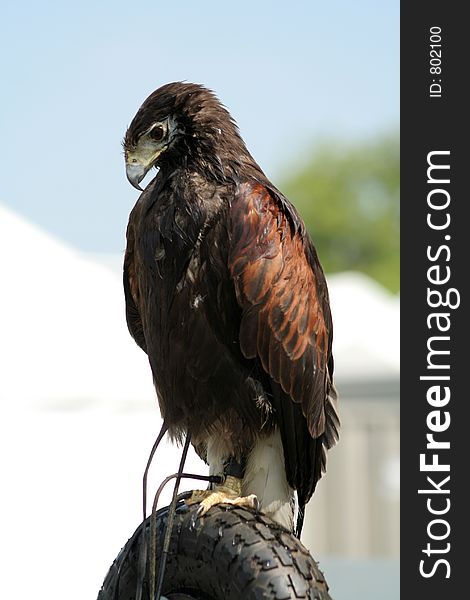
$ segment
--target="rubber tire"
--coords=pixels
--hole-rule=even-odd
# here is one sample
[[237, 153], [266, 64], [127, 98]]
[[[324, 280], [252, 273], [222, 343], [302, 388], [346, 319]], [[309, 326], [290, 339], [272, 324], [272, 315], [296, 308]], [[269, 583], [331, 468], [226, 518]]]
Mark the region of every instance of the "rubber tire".
[[[331, 600], [324, 576], [307, 550], [295, 536], [265, 516], [241, 508], [223, 505], [212, 508], [205, 516], [197, 519], [194, 526], [190, 520], [198, 506], [189, 507], [179, 502], [175, 518], [165, 573], [163, 593], [169, 600], [189, 599], [196, 600], [255, 600], [263, 598], [282, 600], [301, 598], [320, 600]], [[142, 533], [148, 537], [149, 531], [149, 518], [137, 530], [121, 551], [108, 572], [97, 600], [134, 600], [136, 592], [139, 552], [142, 542]], [[157, 513], [157, 565], [162, 546], [168, 511], [168, 506]], [[148, 567], [144, 578], [142, 600], [149, 600]]]

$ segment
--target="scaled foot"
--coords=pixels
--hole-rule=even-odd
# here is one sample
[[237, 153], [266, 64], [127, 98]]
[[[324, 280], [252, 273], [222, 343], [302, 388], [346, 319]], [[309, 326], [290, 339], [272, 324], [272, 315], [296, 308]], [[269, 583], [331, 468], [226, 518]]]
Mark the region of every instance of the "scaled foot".
[[241, 496], [241, 484], [242, 480], [236, 477], [231, 476], [227, 476], [223, 484], [217, 485], [211, 490], [195, 490], [190, 498], [185, 501], [187, 505], [200, 504], [196, 514], [196, 518], [203, 515], [213, 506], [220, 504], [229, 504], [259, 510], [259, 503], [256, 495], [251, 494], [245, 497]]

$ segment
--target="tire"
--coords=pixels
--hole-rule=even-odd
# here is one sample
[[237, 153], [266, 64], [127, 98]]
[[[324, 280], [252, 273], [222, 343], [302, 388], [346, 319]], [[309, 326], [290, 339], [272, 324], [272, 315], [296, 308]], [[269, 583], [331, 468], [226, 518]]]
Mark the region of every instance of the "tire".
[[[176, 512], [165, 572], [162, 595], [171, 600], [255, 600], [263, 598], [282, 600], [294, 598], [322, 600], [331, 600], [325, 578], [306, 548], [289, 532], [265, 516], [241, 508], [223, 505], [212, 508], [206, 515], [191, 522], [197, 506], [188, 507], [180, 502]], [[139, 555], [145, 534], [148, 549], [149, 537], [149, 518], [136, 529], [137, 530], [118, 555], [105, 579], [97, 600], [135, 600], [137, 586]], [[159, 560], [168, 514], [168, 506], [157, 512], [157, 566]], [[142, 600], [149, 600], [148, 566], [143, 581]]]

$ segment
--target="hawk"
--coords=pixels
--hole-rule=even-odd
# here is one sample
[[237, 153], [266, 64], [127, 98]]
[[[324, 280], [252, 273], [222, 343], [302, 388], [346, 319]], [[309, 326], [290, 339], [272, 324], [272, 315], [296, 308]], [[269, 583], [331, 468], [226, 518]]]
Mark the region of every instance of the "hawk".
[[[297, 210], [264, 174], [247, 149], [234, 120], [212, 91], [199, 84], [176, 82], [161, 86], [144, 101], [126, 132], [123, 143], [128, 181], [142, 192], [129, 217], [124, 265], [124, 284], [127, 322], [131, 335], [148, 356], [162, 416], [172, 438], [177, 441], [188, 435], [198, 454], [209, 464], [211, 473], [223, 476], [224, 482], [207, 490], [194, 492], [189, 502], [200, 502], [199, 515], [220, 502], [259, 507], [274, 520], [293, 531], [300, 535], [305, 507], [326, 467], [326, 451], [337, 442], [339, 426], [333, 382], [332, 325], [327, 285], [314, 245]], [[139, 184], [152, 167], [159, 169], [155, 177], [142, 191]]]

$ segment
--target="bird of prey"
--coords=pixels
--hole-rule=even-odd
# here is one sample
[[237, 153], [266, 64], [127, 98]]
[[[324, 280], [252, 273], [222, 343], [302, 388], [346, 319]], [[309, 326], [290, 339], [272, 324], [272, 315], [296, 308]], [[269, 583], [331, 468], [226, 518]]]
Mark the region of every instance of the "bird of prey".
[[195, 493], [188, 502], [200, 503], [198, 515], [219, 502], [256, 507], [287, 528], [300, 535], [305, 507], [326, 467], [326, 451], [337, 442], [339, 425], [333, 381], [332, 326], [327, 285], [314, 245], [296, 209], [264, 174], [247, 149], [234, 120], [212, 91], [199, 84], [176, 82], [161, 86], [144, 101], [127, 130], [123, 143], [128, 180], [136, 189], [152, 166], [159, 171], [142, 192], [129, 217], [124, 265], [124, 283], [127, 322], [131, 335], [148, 356], [162, 416], [172, 438], [177, 441], [189, 434], [196, 451], [209, 464], [211, 474], [222, 475], [223, 483]]

